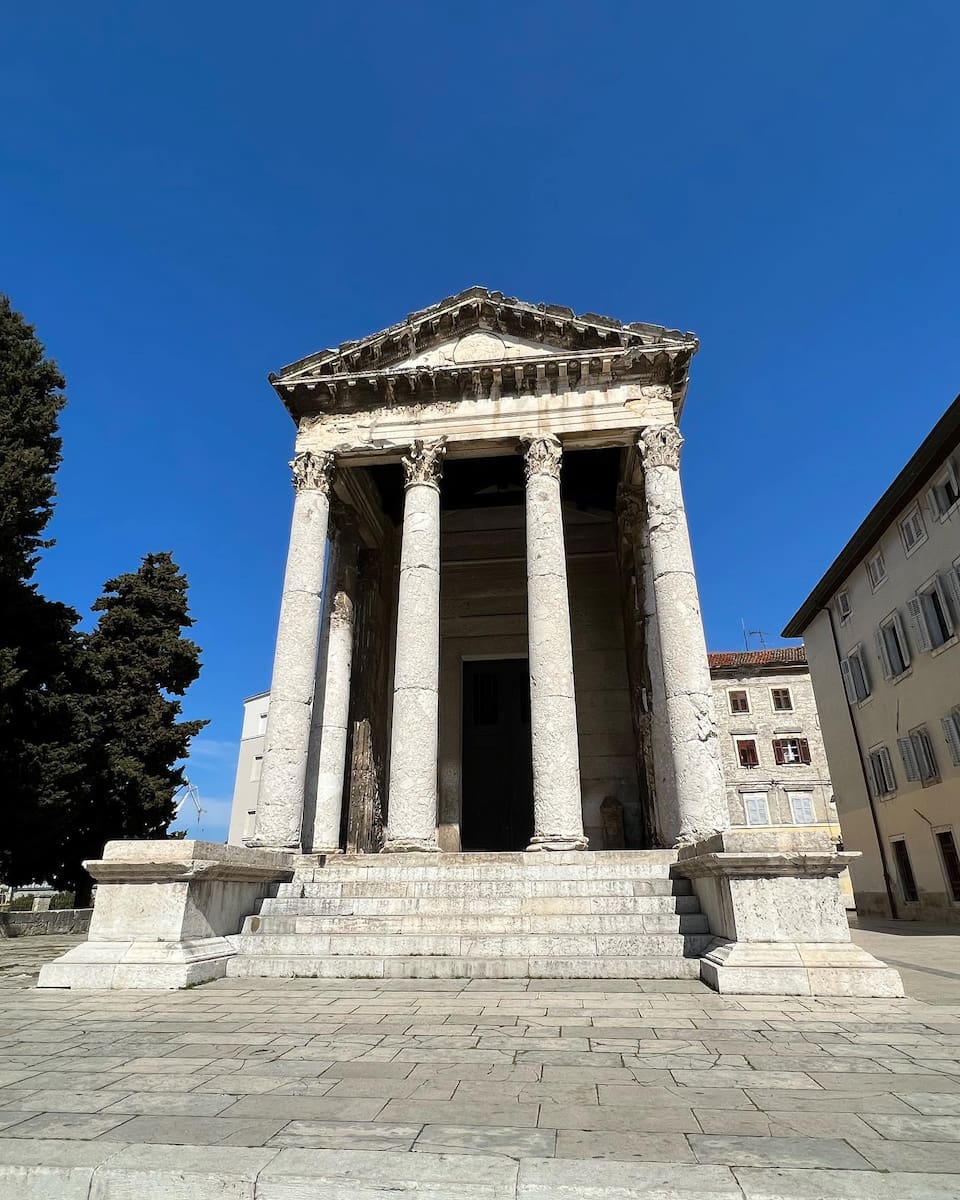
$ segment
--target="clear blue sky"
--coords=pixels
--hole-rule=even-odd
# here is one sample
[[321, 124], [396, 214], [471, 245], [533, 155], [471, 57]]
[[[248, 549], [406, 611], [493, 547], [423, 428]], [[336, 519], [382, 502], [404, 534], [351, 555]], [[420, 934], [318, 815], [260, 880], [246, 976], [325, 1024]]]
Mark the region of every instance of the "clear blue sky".
[[189, 714], [213, 718], [189, 765], [207, 806], [203, 835], [223, 837], [243, 697], [267, 687], [292, 493], [287, 466], [294, 428], [266, 382], [267, 372], [310, 352], [375, 330], [475, 282], [523, 297], [696, 331], [701, 340], [685, 414], [685, 486], [711, 648], [741, 646], [741, 620], [775, 635], [960, 387], [957, 346], [960, 7], [949, 3], [624, 3], [348, 4], [223, 2], [107, 5], [52, 2], [7, 7], [0, 84], [0, 286], [35, 325], [69, 380], [55, 537], [39, 577], [46, 592], [87, 611], [106, 577], [135, 567], [143, 552], [171, 549], [188, 574], [205, 670], [188, 697]]

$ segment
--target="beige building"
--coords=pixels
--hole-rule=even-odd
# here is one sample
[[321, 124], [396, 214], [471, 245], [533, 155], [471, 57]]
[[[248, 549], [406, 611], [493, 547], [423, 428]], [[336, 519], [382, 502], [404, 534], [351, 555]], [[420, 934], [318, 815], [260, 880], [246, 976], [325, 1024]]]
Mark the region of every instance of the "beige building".
[[839, 836], [831, 783], [805, 651], [803, 646], [735, 652], [715, 652], [708, 655], [721, 734], [721, 747], [731, 824], [752, 826], [801, 826], [825, 828], [833, 836]]
[[255, 828], [257, 801], [263, 761], [263, 753], [269, 704], [269, 692], [264, 692], [244, 700], [241, 736], [232, 802], [227, 843], [243, 846], [244, 839], [252, 836]]
[[958, 397], [887, 490], [788, 625], [783, 635], [805, 639], [845, 846], [864, 855], [852, 868], [858, 911], [913, 919], [960, 920], [960, 501], [960, 401]]

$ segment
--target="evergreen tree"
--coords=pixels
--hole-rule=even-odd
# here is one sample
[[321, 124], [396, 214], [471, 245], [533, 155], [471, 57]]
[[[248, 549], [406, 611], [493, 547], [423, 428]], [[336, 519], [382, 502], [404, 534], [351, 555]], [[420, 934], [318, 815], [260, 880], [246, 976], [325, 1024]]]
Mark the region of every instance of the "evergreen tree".
[[[175, 813], [173, 796], [183, 783], [183, 768], [175, 765], [186, 756], [190, 740], [209, 722], [202, 720], [180, 720], [181, 704], [175, 697], [182, 696], [200, 673], [199, 647], [181, 632], [194, 624], [187, 607], [187, 581], [168, 552], [146, 555], [137, 571], [109, 580], [92, 610], [101, 614], [96, 629], [85, 638], [84, 655], [92, 689], [86, 711], [96, 735], [90, 756], [85, 817], [74, 820], [70, 850], [72, 862], [99, 855], [107, 839], [164, 838]], [[79, 876], [73, 881], [80, 891], [82, 899], [85, 884]]]
[[81, 669], [79, 636], [74, 629], [79, 615], [68, 606], [45, 600], [32, 581], [41, 550], [53, 544], [42, 536], [52, 513], [55, 494], [54, 476], [62, 455], [57, 421], [65, 402], [63, 377], [30, 326], [4, 296], [0, 296], [0, 772], [4, 793], [4, 826], [0, 846], [0, 877], [16, 885], [44, 878], [47, 846], [63, 824], [63, 806], [83, 771], [84, 718], [73, 699]]

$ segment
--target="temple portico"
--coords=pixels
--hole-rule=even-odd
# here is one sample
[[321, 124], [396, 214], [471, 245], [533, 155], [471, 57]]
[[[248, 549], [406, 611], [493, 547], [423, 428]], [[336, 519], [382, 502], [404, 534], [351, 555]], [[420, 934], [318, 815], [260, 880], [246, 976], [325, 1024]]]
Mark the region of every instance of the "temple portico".
[[[701, 977], [723, 992], [898, 994], [898, 976], [850, 943], [837, 877], [850, 861], [823, 834], [730, 829], [718, 730], [680, 474], [680, 421], [697, 340], [692, 334], [526, 302], [474, 287], [376, 334], [293, 363], [270, 380], [298, 429], [292, 468], [294, 495], [254, 829], [242, 848], [192, 843], [112, 843], [89, 871], [102, 881], [89, 944], [46, 968], [45, 986], [177, 986], [219, 974], [639, 978]], [[166, 946], [156, 949], [145, 914], [163, 893]]]

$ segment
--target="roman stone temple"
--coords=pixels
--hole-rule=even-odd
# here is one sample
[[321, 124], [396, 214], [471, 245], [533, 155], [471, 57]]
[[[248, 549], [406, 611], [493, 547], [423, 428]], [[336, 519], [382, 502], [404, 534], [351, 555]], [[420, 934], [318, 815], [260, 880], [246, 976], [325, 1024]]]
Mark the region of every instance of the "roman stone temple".
[[477, 287], [437, 303], [378, 333], [308, 356], [270, 378], [294, 425], [293, 506], [255, 820], [244, 847], [195, 842], [109, 843], [102, 859], [86, 865], [100, 883], [90, 941], [44, 969], [41, 986], [179, 986], [218, 975], [622, 977], [700, 977], [723, 992], [901, 995], [898, 975], [850, 943], [837, 877], [850, 860], [821, 831], [730, 829], [717, 725], [680, 475], [681, 421], [697, 340], [692, 334], [514, 299]]

